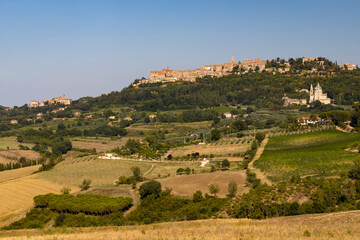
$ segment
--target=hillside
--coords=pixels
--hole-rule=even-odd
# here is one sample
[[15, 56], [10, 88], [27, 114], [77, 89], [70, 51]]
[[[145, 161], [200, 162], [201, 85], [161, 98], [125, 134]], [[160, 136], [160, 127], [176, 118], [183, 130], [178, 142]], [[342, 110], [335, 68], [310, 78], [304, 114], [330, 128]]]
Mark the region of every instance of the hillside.
[[56, 229], [50, 231], [46, 230], [32, 230], [10, 231], [0, 232], [0, 239], [18, 240], [23, 239], [45, 240], [54, 239], [62, 240], [73, 239], [95, 239], [102, 240], [124, 239], [128, 240], [141, 239], [212, 239], [216, 240], [245, 239], [275, 239], [279, 240], [298, 239], [315, 239], [319, 240], [332, 239], [360, 239], [360, 229], [358, 228], [360, 221], [360, 211], [353, 211], [349, 212], [343, 212], [320, 214], [285, 217], [275, 218], [257, 221], [258, 220], [238, 219], [217, 219], [166, 223], [147, 225], [96, 228]]
[[301, 89], [309, 89], [311, 84], [315, 84], [319, 82], [332, 100], [337, 104], [345, 104], [350, 105], [354, 102], [360, 100], [360, 70], [355, 70], [351, 72], [341, 72], [324, 76], [322, 75], [277, 74], [265, 73], [254, 73], [242, 75], [238, 75], [234, 74], [218, 78], [206, 77], [198, 79], [195, 83], [184, 82], [174, 83], [164, 83], [144, 84], [137, 87], [130, 86], [119, 92], [114, 92], [95, 98], [83, 98], [75, 102], [74, 106], [84, 110], [96, 106], [103, 108], [112, 105], [135, 105], [137, 109], [150, 111], [176, 109], [184, 109], [205, 108], [228, 104], [233, 105], [239, 104], [243, 105], [247, 105], [251, 104], [260, 107], [278, 109], [283, 105], [282, 97], [286, 94], [290, 97], [307, 97], [303, 93], [297, 92]]

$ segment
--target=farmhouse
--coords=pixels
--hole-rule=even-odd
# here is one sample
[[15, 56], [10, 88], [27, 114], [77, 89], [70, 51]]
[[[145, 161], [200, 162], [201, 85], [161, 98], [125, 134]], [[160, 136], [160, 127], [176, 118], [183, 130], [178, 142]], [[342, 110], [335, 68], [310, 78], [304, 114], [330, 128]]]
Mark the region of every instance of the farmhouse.
[[228, 119], [232, 118], [232, 114], [228, 112], [227, 112], [222, 115], [226, 116], [224, 117]]
[[18, 124], [18, 120], [11, 120], [10, 123], [13, 124]]

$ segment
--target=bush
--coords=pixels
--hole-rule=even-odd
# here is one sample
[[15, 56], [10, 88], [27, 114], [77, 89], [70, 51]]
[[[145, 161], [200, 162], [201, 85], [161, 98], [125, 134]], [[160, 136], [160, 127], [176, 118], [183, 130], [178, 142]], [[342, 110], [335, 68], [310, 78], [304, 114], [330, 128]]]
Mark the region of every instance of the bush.
[[161, 186], [160, 182], [152, 180], [150, 181], [145, 183], [140, 186], [139, 190], [140, 198], [143, 199], [147, 197], [148, 196], [152, 195], [155, 197], [159, 197], [161, 192]]
[[210, 184], [209, 186], [209, 190], [211, 194], [213, 194], [216, 198], [216, 194], [220, 191], [219, 185], [217, 184]]
[[222, 162], [222, 167], [225, 168], [229, 168], [230, 167], [230, 163], [228, 159], [224, 159]]
[[71, 188], [69, 187], [63, 187], [61, 190], [62, 193], [65, 194], [69, 194], [71, 192]]
[[86, 190], [90, 188], [91, 180], [89, 179], [84, 179], [80, 185], [79, 186], [81, 190], [81, 191]]
[[232, 197], [236, 196], [237, 190], [237, 183], [233, 181], [231, 181], [230, 183], [229, 181], [228, 188], [229, 196]]
[[348, 174], [349, 178], [354, 179], [360, 180], [360, 159], [358, 159], [354, 161], [354, 165], [353, 166], [349, 172]]
[[256, 133], [255, 135], [255, 139], [260, 143], [265, 139], [265, 133]]
[[199, 190], [197, 191], [193, 194], [193, 202], [199, 202], [203, 200], [204, 199], [201, 191]]

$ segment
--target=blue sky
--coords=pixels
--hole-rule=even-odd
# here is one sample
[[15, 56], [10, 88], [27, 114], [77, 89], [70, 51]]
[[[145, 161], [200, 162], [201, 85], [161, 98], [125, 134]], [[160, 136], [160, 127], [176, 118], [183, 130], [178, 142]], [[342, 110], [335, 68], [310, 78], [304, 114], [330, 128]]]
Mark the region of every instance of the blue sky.
[[196, 68], [205, 64], [212, 64], [230, 61], [232, 56], [241, 61], [246, 57], [268, 59], [279, 57], [313, 57], [322, 56], [334, 60], [360, 64], [360, 0], [320, 0], [284, 1], [280, 0], [226, 1], [167, 1], [75, 0], [0, 0], [0, 105], [9, 106], [22, 105], [32, 100], [43, 100], [64, 94], [74, 99], [84, 96], [97, 96], [108, 92], [121, 90], [136, 78], [147, 77], [150, 70], [156, 70], [169, 66], [174, 69]]

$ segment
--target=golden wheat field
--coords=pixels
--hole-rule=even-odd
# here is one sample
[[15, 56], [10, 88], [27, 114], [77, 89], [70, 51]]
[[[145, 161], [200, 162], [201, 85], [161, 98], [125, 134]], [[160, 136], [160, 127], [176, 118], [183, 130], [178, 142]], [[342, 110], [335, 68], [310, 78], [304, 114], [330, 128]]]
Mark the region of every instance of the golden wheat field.
[[0, 183], [3, 182], [12, 180], [26, 176], [30, 175], [34, 172], [38, 170], [41, 165], [35, 165], [33, 166], [32, 166], [21, 168], [16, 169], [8, 170], [1, 172], [0, 173]]
[[142, 239], [171, 240], [198, 240], [202, 239], [213, 240], [227, 240], [238, 239], [261, 240], [272, 239], [277, 240], [300, 239], [314, 239], [318, 240], [339, 239], [347, 240], [360, 239], [360, 211], [353, 211], [349, 212], [344, 212], [296, 216], [266, 219], [267, 220], [229, 219], [216, 219], [166, 223], [146, 225], [115, 227], [95, 228], [70, 228], [39, 230], [30, 230], [10, 231], [0, 232], [0, 238], [12, 240], [20, 240], [24, 239], [37, 240], [68, 240], [72, 239], [81, 240], [89, 239], [104, 240], [138, 240]]
[[188, 175], [176, 176], [169, 178], [158, 180], [162, 185], [163, 188], [167, 188], [172, 189], [172, 194], [182, 196], [192, 196], [195, 191], [200, 190], [203, 194], [208, 193], [210, 194], [208, 187], [211, 184], [218, 184], [220, 189], [219, 193], [217, 195], [220, 197], [225, 197], [228, 193], [228, 184], [230, 181], [234, 181], [238, 184], [238, 188], [237, 192], [238, 194], [242, 193], [247, 192], [247, 188], [245, 188], [245, 182], [246, 176], [245, 171], [240, 171], [232, 172], [228, 171], [226, 172], [222, 172], [218, 171], [213, 173], [207, 173]]
[[245, 152], [250, 146], [250, 142], [246, 141], [242, 143], [243, 139], [237, 139], [236, 138], [232, 139], [220, 140], [216, 143], [206, 144], [190, 145], [177, 148], [168, 152], [170, 154], [175, 157], [182, 156], [193, 153], [198, 152], [201, 154], [208, 155], [213, 154], [216, 156], [228, 156], [235, 153]]
[[[30, 209], [33, 205], [33, 197], [37, 195], [50, 193], [51, 192], [55, 193], [59, 193], [62, 186], [45, 180], [36, 179], [32, 176], [29, 176], [0, 183], [0, 227], [9, 224], [9, 223], [19, 219], [25, 215], [26, 211]], [[33, 167], [29, 167], [20, 169], [20, 170], [27, 169]], [[5, 173], [13, 171], [14, 170], [2, 172]]]

